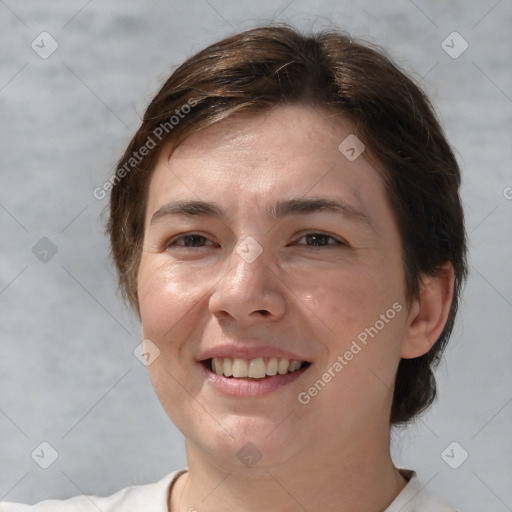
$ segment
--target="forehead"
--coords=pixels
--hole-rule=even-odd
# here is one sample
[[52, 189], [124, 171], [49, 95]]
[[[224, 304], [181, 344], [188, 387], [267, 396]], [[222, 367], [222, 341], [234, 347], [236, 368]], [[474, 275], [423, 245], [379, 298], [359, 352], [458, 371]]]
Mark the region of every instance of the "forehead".
[[298, 197], [334, 194], [361, 209], [380, 202], [385, 207], [385, 193], [381, 177], [365, 157], [364, 152], [354, 160], [348, 159], [338, 146], [349, 137], [354, 137], [354, 127], [350, 121], [331, 112], [301, 105], [277, 107], [265, 113], [235, 115], [193, 133], [170, 155], [170, 148], [163, 148], [150, 182], [147, 214], [151, 215], [166, 201], [182, 198], [229, 203], [244, 209], [285, 197]]

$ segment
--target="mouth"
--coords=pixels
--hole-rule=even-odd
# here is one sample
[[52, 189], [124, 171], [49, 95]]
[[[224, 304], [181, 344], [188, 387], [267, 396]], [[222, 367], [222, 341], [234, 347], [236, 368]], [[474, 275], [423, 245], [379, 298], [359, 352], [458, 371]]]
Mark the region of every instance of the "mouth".
[[271, 357], [261, 357], [249, 360], [237, 358], [225, 357], [212, 357], [201, 362], [211, 372], [230, 379], [265, 379], [279, 375], [284, 375], [296, 372], [302, 369], [309, 367], [311, 363], [307, 361], [292, 360], [283, 358]]
[[258, 357], [251, 360], [227, 357], [214, 357], [200, 361], [208, 379], [216, 388], [226, 394], [244, 397], [263, 395], [274, 391], [295, 381], [311, 366], [312, 362], [273, 357]]

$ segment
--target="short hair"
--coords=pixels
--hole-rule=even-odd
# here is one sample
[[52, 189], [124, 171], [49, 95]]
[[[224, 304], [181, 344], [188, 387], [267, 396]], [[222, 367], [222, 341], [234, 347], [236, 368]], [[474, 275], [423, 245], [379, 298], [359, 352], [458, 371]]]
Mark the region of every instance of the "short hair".
[[396, 374], [390, 420], [391, 425], [407, 423], [431, 404], [436, 396], [436, 385], [433, 370], [438, 364], [454, 325], [462, 285], [467, 275], [466, 238], [462, 205], [459, 195], [460, 179], [459, 167], [430, 102], [418, 84], [388, 58], [380, 47], [356, 40], [337, 30], [327, 30], [307, 35], [286, 24], [275, 24], [243, 31], [211, 45], [189, 58], [173, 72], [148, 106], [139, 128], [119, 161], [110, 196], [110, 214], [106, 228], [122, 294], [140, 318], [137, 290], [137, 281], [144, 235], [144, 223], [150, 177], [161, 148], [167, 143], [173, 150], [186, 138], [200, 129], [237, 113], [257, 113], [267, 111], [280, 105], [301, 104], [322, 107], [353, 121], [355, 134], [363, 143], [382, 177], [393, 214], [397, 221], [401, 238], [407, 301], [418, 298], [422, 276], [438, 276], [447, 262], [454, 268], [454, 292], [448, 318], [441, 334], [430, 350], [420, 357], [400, 360]]

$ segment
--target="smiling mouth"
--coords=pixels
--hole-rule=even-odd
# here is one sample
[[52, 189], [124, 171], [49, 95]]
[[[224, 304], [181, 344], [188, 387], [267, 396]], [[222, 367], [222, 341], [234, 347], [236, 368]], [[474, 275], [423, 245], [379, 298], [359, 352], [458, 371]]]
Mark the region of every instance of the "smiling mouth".
[[292, 360], [274, 357], [262, 357], [250, 360], [226, 357], [214, 357], [201, 362], [210, 372], [232, 379], [255, 379], [259, 380], [269, 378], [278, 375], [283, 375], [296, 372], [301, 369], [309, 367], [311, 363], [306, 361]]

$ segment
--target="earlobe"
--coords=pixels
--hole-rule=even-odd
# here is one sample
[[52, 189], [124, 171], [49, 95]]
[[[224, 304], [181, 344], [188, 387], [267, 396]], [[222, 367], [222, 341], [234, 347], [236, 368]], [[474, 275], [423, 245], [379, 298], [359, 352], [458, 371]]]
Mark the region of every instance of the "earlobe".
[[442, 333], [448, 317], [453, 297], [454, 273], [452, 265], [448, 262], [436, 276], [423, 276], [419, 296], [413, 303], [410, 309], [407, 328], [402, 345], [401, 357], [407, 359], [419, 357], [428, 352]]

